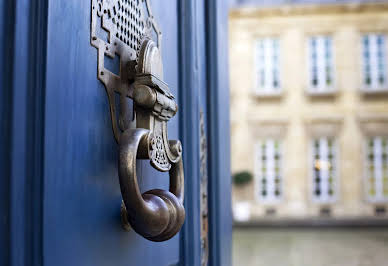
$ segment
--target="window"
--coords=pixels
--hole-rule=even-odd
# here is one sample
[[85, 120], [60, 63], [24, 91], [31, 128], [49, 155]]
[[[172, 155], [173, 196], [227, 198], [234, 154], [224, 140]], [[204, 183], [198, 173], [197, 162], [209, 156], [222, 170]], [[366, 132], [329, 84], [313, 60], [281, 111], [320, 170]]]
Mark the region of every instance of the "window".
[[333, 62], [332, 41], [331, 37], [325, 36], [314, 36], [309, 39], [309, 58], [310, 66], [310, 84], [309, 88], [311, 93], [325, 93], [333, 91]]
[[367, 140], [366, 156], [365, 160], [366, 164], [366, 190], [369, 200], [376, 202], [384, 201], [388, 200], [388, 137], [374, 137]]
[[363, 63], [363, 83], [365, 91], [373, 91], [378, 90], [387, 89], [386, 64], [386, 47], [385, 36], [378, 34], [367, 34], [362, 37]]
[[312, 147], [313, 154], [312, 167], [313, 200], [317, 202], [323, 203], [327, 203], [332, 202], [336, 199], [337, 189], [337, 172], [336, 174], [337, 167], [336, 163], [337, 159], [336, 148], [336, 144], [334, 138], [322, 137], [313, 140]]
[[257, 146], [256, 169], [256, 184], [259, 201], [264, 202], [271, 203], [281, 200], [282, 190], [281, 155], [281, 143], [279, 140], [271, 139], [267, 139], [258, 142]]
[[256, 41], [256, 57], [256, 92], [259, 94], [279, 94], [281, 91], [280, 87], [279, 66], [279, 40], [275, 38], [261, 38]]

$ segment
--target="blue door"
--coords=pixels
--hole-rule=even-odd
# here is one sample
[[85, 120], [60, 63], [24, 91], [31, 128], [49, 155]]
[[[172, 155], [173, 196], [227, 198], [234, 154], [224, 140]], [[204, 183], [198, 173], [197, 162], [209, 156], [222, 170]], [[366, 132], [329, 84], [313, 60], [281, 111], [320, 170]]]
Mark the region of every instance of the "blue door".
[[[137, 0], [86, 0], [51, 1], [5, 0], [0, 3], [1, 18], [0, 41], [1, 82], [0, 189], [1, 210], [0, 239], [0, 265], [43, 265], [47, 266], [150, 265], [230, 265], [230, 242], [231, 238], [228, 115], [228, 93], [226, 25], [226, 8], [221, 1]], [[174, 97], [178, 107], [177, 113], [166, 122], [169, 139], [180, 140], [183, 148], [182, 158], [185, 180], [185, 221], [180, 231], [172, 237], [160, 242], [150, 241], [136, 229], [123, 226], [122, 197], [119, 174], [119, 145], [115, 139], [116, 133], [112, 129], [136, 127], [133, 121], [136, 107], [131, 97], [121, 97], [117, 91], [110, 96], [100, 68], [101, 58], [93, 42], [93, 8], [113, 13], [106, 14], [119, 29], [124, 25], [123, 35], [114, 37], [123, 45], [131, 46], [130, 40], [139, 29], [129, 23], [130, 18], [137, 22], [138, 10], [130, 5], [140, 5], [158, 26], [149, 37], [160, 50], [164, 73], [159, 78], [168, 85], [169, 92], [157, 91]], [[169, 190], [169, 173], [157, 171], [147, 159], [135, 161], [139, 188], [142, 193], [154, 189]], [[103, 67], [120, 76], [128, 66], [121, 63], [126, 54], [117, 52], [107, 56], [105, 52]], [[97, 38], [110, 43], [114, 39], [99, 21], [96, 25]], [[118, 15], [112, 10], [103, 7], [116, 4], [128, 7]], [[119, 110], [127, 106], [125, 116], [112, 112], [112, 108]], [[137, 79], [129, 75], [124, 78], [129, 84]], [[123, 20], [119, 26], [113, 19]], [[144, 41], [139, 34], [137, 42]]]

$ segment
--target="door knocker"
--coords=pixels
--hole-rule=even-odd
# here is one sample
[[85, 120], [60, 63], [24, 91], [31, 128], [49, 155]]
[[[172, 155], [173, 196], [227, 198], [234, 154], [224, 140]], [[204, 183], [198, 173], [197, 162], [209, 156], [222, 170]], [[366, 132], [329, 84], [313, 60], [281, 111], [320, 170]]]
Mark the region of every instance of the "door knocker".
[[[179, 140], [168, 140], [167, 129], [167, 122], [176, 114], [178, 107], [173, 96], [170, 92], [168, 85], [163, 81], [163, 66], [160, 52], [161, 44], [161, 35], [150, 9], [149, 0], [91, 0], [92, 5], [91, 38], [91, 44], [98, 49], [98, 78], [105, 86], [109, 101], [113, 132], [119, 147], [119, 163], [118, 167], [121, 191], [123, 200], [122, 211], [123, 228], [131, 228], [147, 239], [158, 242], [168, 240], [179, 232], [185, 219], [185, 210], [183, 205], [184, 191], [184, 176], [182, 158], [182, 146]], [[151, 190], [141, 194], [138, 185], [136, 173], [136, 159], [149, 159], [152, 166], [156, 169], [163, 172], [169, 172], [170, 180], [169, 191], [158, 189]], [[120, 56], [120, 74], [115, 74], [105, 68], [104, 61], [105, 56], [111, 57]], [[109, 33], [107, 42], [97, 36], [97, 22], [101, 23], [101, 29]], [[127, 97], [133, 99], [134, 119], [130, 118], [126, 101]], [[116, 112], [115, 93], [120, 94], [120, 110], [117, 123]]]

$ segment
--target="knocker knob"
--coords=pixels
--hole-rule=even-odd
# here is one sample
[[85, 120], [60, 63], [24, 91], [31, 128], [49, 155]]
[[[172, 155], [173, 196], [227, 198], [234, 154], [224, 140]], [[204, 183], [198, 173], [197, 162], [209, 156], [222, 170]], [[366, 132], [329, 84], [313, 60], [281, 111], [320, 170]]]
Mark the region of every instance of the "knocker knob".
[[141, 85], [139, 85], [135, 86], [134, 93], [134, 100], [136, 103], [136, 104], [145, 108], [151, 108], [155, 105], [156, 99], [156, 92], [148, 86], [139, 84]]

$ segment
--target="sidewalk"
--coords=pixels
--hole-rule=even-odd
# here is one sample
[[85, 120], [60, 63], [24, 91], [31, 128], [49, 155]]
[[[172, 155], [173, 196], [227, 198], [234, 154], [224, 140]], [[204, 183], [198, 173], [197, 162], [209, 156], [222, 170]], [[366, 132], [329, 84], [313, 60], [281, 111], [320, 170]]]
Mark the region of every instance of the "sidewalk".
[[233, 237], [233, 265], [236, 266], [388, 266], [388, 229], [383, 228], [367, 229], [322, 229], [318, 228], [300, 229], [258, 228], [239, 228], [234, 230]]

